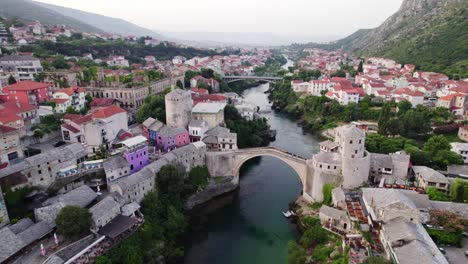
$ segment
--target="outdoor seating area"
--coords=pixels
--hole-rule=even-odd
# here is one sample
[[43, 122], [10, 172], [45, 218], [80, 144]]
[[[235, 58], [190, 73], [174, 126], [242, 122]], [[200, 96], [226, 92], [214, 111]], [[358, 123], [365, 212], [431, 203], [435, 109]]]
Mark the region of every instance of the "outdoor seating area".
[[351, 200], [347, 198], [346, 201], [347, 209], [350, 216], [351, 220], [355, 221], [360, 220], [364, 222], [367, 222], [367, 220], [364, 214], [364, 212], [360, 202], [359, 199], [352, 199], [351, 197]]

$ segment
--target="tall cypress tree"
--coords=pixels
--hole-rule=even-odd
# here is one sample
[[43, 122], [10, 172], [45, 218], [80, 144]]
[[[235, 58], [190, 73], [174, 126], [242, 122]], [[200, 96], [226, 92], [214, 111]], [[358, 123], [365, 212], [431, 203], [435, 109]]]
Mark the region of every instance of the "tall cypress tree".
[[387, 135], [389, 122], [391, 118], [391, 107], [389, 103], [385, 103], [383, 107], [380, 114], [378, 121], [378, 133], [382, 135]]

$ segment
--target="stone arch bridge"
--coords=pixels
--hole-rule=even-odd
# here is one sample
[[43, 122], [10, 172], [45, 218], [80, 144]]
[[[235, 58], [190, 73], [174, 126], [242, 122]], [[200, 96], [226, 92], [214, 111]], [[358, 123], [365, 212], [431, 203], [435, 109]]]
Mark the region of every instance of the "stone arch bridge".
[[230, 83], [242, 80], [250, 80], [263, 81], [271, 83], [275, 83], [284, 79], [280, 77], [264, 76], [222, 76], [223, 80], [227, 82], [228, 83]]
[[255, 157], [264, 156], [269, 156], [277, 158], [281, 160], [290, 166], [298, 175], [301, 181], [303, 188], [303, 194], [306, 194], [308, 170], [307, 159], [291, 153], [283, 151], [273, 147], [262, 147], [256, 148], [241, 149], [234, 151], [233, 156], [232, 171], [232, 175], [239, 176], [240, 169], [245, 162]]

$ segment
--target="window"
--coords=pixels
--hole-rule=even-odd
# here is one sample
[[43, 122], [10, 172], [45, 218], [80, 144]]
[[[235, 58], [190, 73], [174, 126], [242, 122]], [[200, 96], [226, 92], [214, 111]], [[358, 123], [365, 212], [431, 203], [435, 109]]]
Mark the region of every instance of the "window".
[[43, 172], [40, 170], [38, 170], [38, 174], [41, 174]]
[[351, 139], [349, 144], [353, 144], [353, 141]]

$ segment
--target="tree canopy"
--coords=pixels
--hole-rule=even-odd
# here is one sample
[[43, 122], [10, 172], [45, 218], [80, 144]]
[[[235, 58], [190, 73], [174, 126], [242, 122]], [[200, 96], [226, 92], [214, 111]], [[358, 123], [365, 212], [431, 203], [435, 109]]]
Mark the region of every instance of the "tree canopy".
[[56, 219], [56, 223], [58, 232], [66, 237], [77, 237], [89, 233], [90, 228], [91, 226], [92, 216], [88, 209], [75, 206], [64, 206], [60, 211]]

